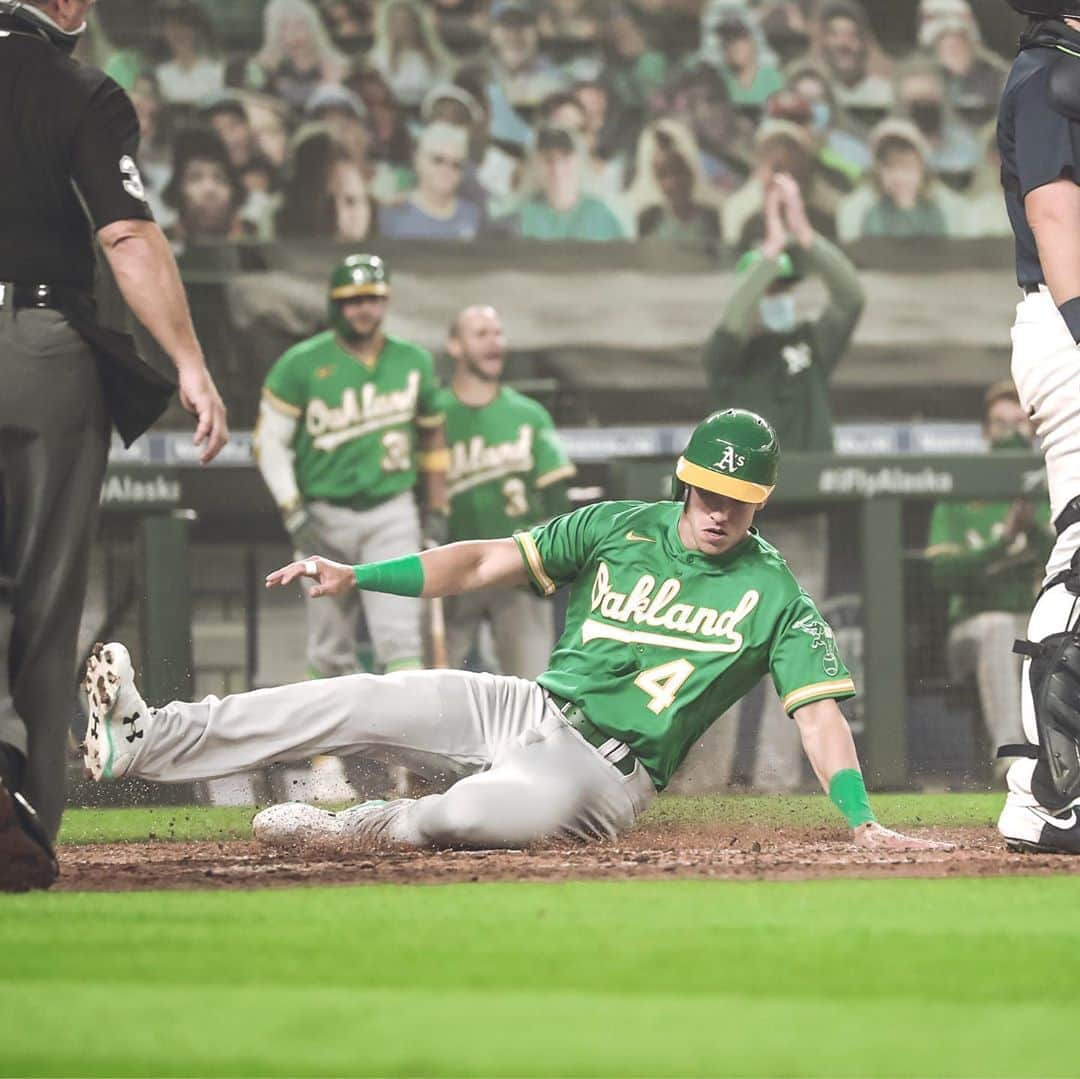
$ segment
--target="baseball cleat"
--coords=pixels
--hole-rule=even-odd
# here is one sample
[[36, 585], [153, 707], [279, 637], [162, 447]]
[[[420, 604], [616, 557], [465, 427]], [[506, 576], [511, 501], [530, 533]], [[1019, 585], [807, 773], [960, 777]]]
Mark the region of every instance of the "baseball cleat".
[[258, 841], [272, 845], [289, 847], [302, 845], [341, 846], [349, 842], [355, 831], [361, 811], [386, 804], [384, 800], [372, 800], [338, 813], [324, 810], [304, 802], [290, 802], [271, 806], [255, 815], [252, 821], [253, 834]]
[[48, 837], [33, 808], [19, 792], [11, 792], [0, 780], [0, 892], [17, 892], [48, 888], [56, 879], [59, 872], [56, 858]]
[[96, 781], [121, 778], [129, 770], [139, 748], [152, 713], [135, 686], [130, 656], [125, 646], [116, 642], [107, 644], [96, 643], [87, 664], [84, 686], [87, 693], [89, 712], [88, 725], [82, 746], [87, 774]]
[[998, 828], [1010, 851], [1025, 853], [1080, 854], [1080, 818], [1075, 807], [1071, 807], [1058, 814], [1052, 814], [1037, 806], [1016, 806], [1007, 802], [998, 820]]

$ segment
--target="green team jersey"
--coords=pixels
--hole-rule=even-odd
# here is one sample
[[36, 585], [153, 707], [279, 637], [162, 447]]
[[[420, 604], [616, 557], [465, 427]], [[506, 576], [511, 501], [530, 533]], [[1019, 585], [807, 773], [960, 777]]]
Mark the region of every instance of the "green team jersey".
[[776, 550], [753, 531], [734, 549], [714, 558], [685, 548], [678, 534], [681, 503], [601, 502], [514, 535], [533, 584], [540, 593], [550, 596], [560, 584], [571, 583], [565, 629], [552, 654], [550, 668], [537, 679], [544, 688], [577, 704], [602, 732], [628, 744], [661, 790], [692, 747], [711, 724], [769, 672], [787, 713], [818, 700], [852, 697], [855, 686], [838, 653], [833, 633]]
[[926, 551], [935, 583], [949, 594], [949, 621], [955, 623], [987, 610], [1026, 613], [1030, 610], [1043, 575], [1043, 567], [1055, 540], [1048, 502], [1044, 498], [1035, 508], [1035, 522], [1032, 528], [1009, 541], [1004, 538], [1005, 521], [1013, 503], [1004, 501], [941, 502], [935, 506], [931, 520], [929, 545]]
[[544, 518], [540, 492], [552, 485], [571, 476], [576, 472], [559, 440], [549, 412], [537, 402], [504, 386], [490, 404], [476, 408], [462, 403], [450, 388], [442, 390], [436, 402], [446, 418], [446, 437], [450, 455], [448, 489], [450, 500], [450, 536], [455, 541], [504, 537], [521, 528], [531, 526]]
[[436, 400], [439, 388], [430, 352], [388, 334], [373, 364], [369, 366], [344, 350], [330, 330], [303, 341], [286, 352], [265, 377], [264, 396], [274, 408], [300, 420], [294, 441], [296, 479], [303, 498], [374, 505], [412, 487], [416, 483], [415, 438], [417, 426], [437, 426], [443, 422]]

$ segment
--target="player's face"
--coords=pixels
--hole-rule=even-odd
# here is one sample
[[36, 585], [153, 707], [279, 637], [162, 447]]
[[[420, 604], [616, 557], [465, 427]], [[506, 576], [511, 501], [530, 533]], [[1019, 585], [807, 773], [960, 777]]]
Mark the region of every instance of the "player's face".
[[469, 372], [484, 381], [497, 383], [502, 376], [506, 358], [506, 338], [501, 321], [496, 311], [490, 307], [473, 308], [462, 315], [458, 328], [457, 348], [460, 361]]
[[691, 487], [687, 498], [679, 525], [680, 538], [688, 548], [709, 556], [716, 556], [726, 553], [744, 539], [760, 506], [755, 504], [740, 501], [728, 496]]
[[1033, 437], [1033, 426], [1029, 415], [1019, 402], [1006, 398], [999, 398], [991, 406], [987, 413], [985, 424], [985, 429], [988, 440], [993, 444], [999, 445], [1022, 441], [1030, 444]]
[[380, 329], [388, 306], [388, 297], [361, 296], [343, 301], [341, 307], [343, 315], [352, 329], [352, 340], [360, 342], [371, 339]]

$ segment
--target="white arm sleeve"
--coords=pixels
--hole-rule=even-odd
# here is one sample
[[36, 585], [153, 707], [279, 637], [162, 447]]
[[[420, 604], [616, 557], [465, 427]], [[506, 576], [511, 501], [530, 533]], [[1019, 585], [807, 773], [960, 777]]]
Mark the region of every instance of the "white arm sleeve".
[[277, 505], [284, 511], [296, 507], [302, 499], [296, 480], [294, 466], [295, 453], [293, 445], [298, 419], [276, 409], [264, 399], [261, 403], [259, 417], [254, 433], [254, 453], [257, 465]]

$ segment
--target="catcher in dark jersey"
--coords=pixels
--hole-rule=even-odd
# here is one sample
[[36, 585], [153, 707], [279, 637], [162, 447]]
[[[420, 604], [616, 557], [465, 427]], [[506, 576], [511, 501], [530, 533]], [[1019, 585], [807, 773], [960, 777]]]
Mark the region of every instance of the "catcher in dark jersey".
[[128, 653], [121, 644], [98, 646], [86, 670], [91, 719], [86, 741], [86, 762], [93, 776], [188, 781], [315, 753], [357, 752], [457, 780], [443, 795], [369, 802], [335, 814], [298, 802], [271, 807], [254, 817], [255, 837], [268, 842], [336, 844], [386, 842], [418, 847], [517, 847], [545, 837], [611, 838], [629, 827], [666, 783], [695, 740], [728, 706], [770, 672], [822, 785], [863, 846], [914, 849], [935, 844], [889, 831], [873, 819], [850, 730], [836, 702], [856, 692], [829, 628], [779, 556], [750, 526], [775, 484], [780, 452], [774, 430], [757, 414], [729, 408], [700, 423], [676, 467], [675, 500], [657, 503], [603, 501], [507, 538], [458, 543], [387, 562], [352, 567], [317, 557], [292, 563], [267, 577], [268, 587], [313, 578], [313, 595], [340, 595], [357, 588], [409, 595], [446, 596], [481, 588], [529, 583], [542, 596], [570, 586], [568, 617], [548, 670], [536, 680], [445, 670], [341, 677], [149, 710], [135, 687]]

